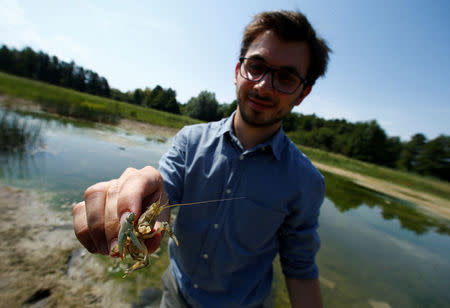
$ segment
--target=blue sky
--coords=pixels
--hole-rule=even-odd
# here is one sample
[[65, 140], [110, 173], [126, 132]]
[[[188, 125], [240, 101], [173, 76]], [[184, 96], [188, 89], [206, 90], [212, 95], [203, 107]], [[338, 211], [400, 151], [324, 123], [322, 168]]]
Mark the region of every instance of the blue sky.
[[413, 134], [421, 132], [430, 140], [441, 134], [450, 135], [450, 40], [448, 34], [450, 27], [450, 1], [391, 0], [365, 1], [361, 0], [269, 1], [262, 0], [193, 1], [34, 1], [0, 0], [0, 44], [20, 49], [29, 46], [92, 70], [107, 78], [110, 86], [124, 91], [160, 85], [166, 88], [171, 87], [176, 91], [178, 101], [184, 103], [204, 90], [213, 91], [220, 103], [230, 103], [236, 98], [233, 80], [243, 29], [255, 13], [266, 10], [299, 9], [307, 16], [320, 36], [324, 37], [333, 50], [326, 78], [317, 81], [310, 95], [295, 111], [305, 114], [315, 114], [326, 119], [343, 118], [351, 122], [377, 120], [390, 136], [398, 136], [407, 141]]

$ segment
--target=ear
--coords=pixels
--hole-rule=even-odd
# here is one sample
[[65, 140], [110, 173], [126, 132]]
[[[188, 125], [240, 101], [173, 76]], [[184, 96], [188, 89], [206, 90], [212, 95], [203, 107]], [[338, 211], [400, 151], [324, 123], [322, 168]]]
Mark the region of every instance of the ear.
[[239, 74], [240, 62], [237, 62], [235, 69], [235, 72], [234, 83], [236, 86], [237, 82], [238, 74]]
[[303, 100], [304, 98], [308, 96], [312, 89], [312, 86], [309, 86], [309, 85], [305, 88], [304, 88], [300, 94], [300, 95], [296, 103], [295, 102], [295, 106], [301, 105], [300, 104]]

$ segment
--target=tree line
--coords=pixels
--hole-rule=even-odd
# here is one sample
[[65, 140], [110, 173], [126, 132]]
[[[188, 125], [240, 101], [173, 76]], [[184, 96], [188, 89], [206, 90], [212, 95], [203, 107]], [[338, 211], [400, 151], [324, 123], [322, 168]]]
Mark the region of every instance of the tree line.
[[[315, 115], [302, 115], [295, 113], [290, 113], [283, 123], [283, 128], [295, 143], [322, 149], [326, 151], [337, 153], [356, 159], [392, 168], [399, 169], [436, 177], [450, 181], [450, 136], [442, 135], [428, 141], [422, 133], [415, 134], [409, 141], [402, 142], [399, 137], [389, 137], [380, 125], [375, 121], [351, 123], [341, 119], [326, 120]], [[205, 91], [200, 92], [198, 96], [191, 98], [185, 105], [176, 100], [176, 91], [170, 88], [165, 89], [159, 85], [153, 88], [137, 89], [125, 92], [109, 87], [107, 80], [94, 72], [76, 65], [73, 61], [69, 63], [60, 60], [55, 56], [50, 56], [41, 51], [37, 52], [28, 47], [21, 50], [11, 49], [4, 45], [0, 50], [0, 70], [12, 74], [46, 82], [80, 91], [113, 99], [141, 106], [184, 115], [204, 121], [214, 121], [230, 115], [236, 108], [238, 102], [234, 101], [230, 104], [218, 102], [213, 92]]]
[[423, 175], [432, 176], [449, 181], [450, 177], [450, 135], [441, 135], [428, 141], [422, 133], [415, 134], [409, 141], [402, 142], [399, 137], [389, 137], [384, 130], [375, 120], [364, 122], [351, 123], [341, 119], [326, 120], [315, 115], [301, 115], [292, 112], [285, 120], [283, 126], [294, 143], [305, 145], [340, 154], [356, 159], [388, 167], [417, 173]]
[[29, 47], [23, 48], [22, 50], [10, 49], [4, 45], [0, 49], [0, 70], [15, 75], [45, 82], [56, 85], [95, 95], [106, 97], [110, 97], [110, 89], [107, 80], [103, 77], [92, 71], [76, 65], [73, 61], [69, 63], [60, 60], [55, 56], [50, 56], [42, 51], [36, 52]]

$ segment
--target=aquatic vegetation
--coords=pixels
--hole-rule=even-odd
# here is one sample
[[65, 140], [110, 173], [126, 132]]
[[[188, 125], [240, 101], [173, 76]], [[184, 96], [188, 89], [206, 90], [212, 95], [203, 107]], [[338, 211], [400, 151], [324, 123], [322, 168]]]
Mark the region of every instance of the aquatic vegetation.
[[4, 111], [0, 113], [0, 152], [3, 153], [20, 153], [19, 154], [31, 151], [43, 145], [43, 139], [41, 135], [41, 127], [20, 119], [17, 115]]

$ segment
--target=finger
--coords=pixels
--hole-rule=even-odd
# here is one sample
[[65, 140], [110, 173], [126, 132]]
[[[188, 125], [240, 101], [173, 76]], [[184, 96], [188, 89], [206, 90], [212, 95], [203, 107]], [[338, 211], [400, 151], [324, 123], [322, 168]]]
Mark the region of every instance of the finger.
[[110, 182], [100, 182], [88, 188], [85, 193], [85, 200], [86, 212], [88, 228], [90, 235], [96, 247], [97, 252], [103, 254], [108, 254], [109, 252], [105, 234], [105, 204], [107, 191], [110, 185]]
[[143, 201], [145, 198], [155, 194], [154, 198], [158, 199], [161, 193], [163, 187], [163, 183], [161, 175], [154, 167], [146, 167], [145, 168], [138, 170], [132, 168], [128, 168], [119, 179], [120, 190], [117, 205], [117, 213], [121, 223], [124, 220], [128, 213], [132, 212], [136, 213], [138, 217], [141, 214]]
[[120, 228], [119, 219], [117, 213], [117, 199], [120, 189], [118, 180], [113, 180], [110, 184], [109, 188], [107, 192], [105, 206], [105, 234], [108, 245], [109, 254], [113, 256], [117, 256], [112, 251], [113, 246], [117, 244], [117, 240], [118, 234]]
[[157, 250], [160, 245], [161, 241], [163, 237], [163, 232], [158, 232], [160, 233], [155, 234], [155, 236], [151, 238], [146, 240], [145, 243], [147, 247], [149, 253], [152, 253]]
[[73, 215], [74, 231], [77, 238], [80, 242], [89, 252], [94, 253], [96, 252], [96, 247], [90, 236], [89, 230], [88, 229], [86, 213], [85, 202], [84, 201], [77, 204], [73, 209]]

